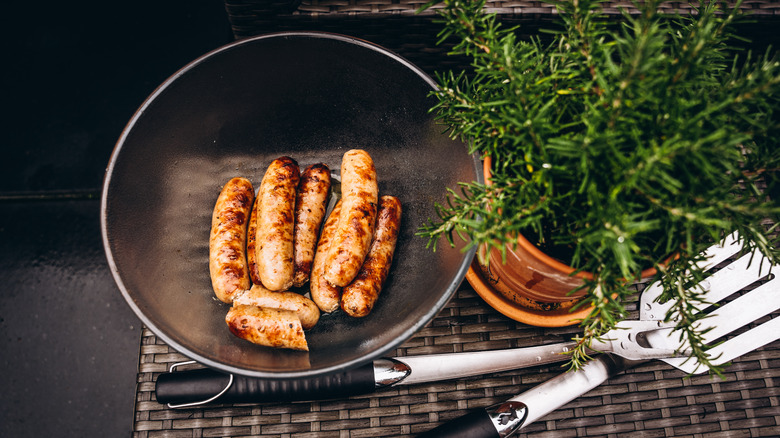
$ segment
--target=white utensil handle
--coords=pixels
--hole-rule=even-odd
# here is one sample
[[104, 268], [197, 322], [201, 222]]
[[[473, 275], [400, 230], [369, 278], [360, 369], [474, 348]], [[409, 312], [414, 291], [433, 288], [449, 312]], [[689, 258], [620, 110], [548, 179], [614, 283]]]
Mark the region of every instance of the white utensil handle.
[[638, 362], [626, 360], [618, 356], [603, 354], [585, 364], [577, 371], [566, 372], [515, 397], [511, 398], [507, 402], [521, 402], [527, 406], [528, 414], [521, 428], [534, 422], [593, 389]]
[[428, 438], [436, 438], [469, 436], [475, 438], [509, 437], [527, 425], [532, 423], [598, 386], [613, 376], [641, 362], [626, 360], [617, 356], [604, 354], [582, 366], [579, 370], [564, 373], [552, 379], [500, 404], [476, 411], [443, 424], [421, 436]]

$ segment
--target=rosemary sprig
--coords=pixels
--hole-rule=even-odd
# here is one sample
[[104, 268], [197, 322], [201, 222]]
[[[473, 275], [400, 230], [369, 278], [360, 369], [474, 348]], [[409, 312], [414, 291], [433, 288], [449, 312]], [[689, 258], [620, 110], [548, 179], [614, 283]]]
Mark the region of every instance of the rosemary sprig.
[[710, 367], [707, 348], [692, 325], [699, 317], [693, 306], [701, 295], [688, 281], [704, 276], [694, 263], [701, 251], [730, 232], [739, 231], [748, 249], [756, 249], [775, 262], [780, 256], [774, 232], [761, 225], [768, 221], [776, 223], [780, 208], [765, 192], [762, 180], [776, 181], [780, 160], [780, 120], [780, 63], [771, 49], [759, 57], [733, 48], [732, 24], [740, 18], [739, 2], [730, 10], [723, 10], [714, 2], [702, 3], [694, 16], [664, 16], [657, 13], [657, 0], [637, 5], [642, 14], [610, 21], [601, 13], [599, 0], [572, 0], [557, 3], [562, 24], [547, 43], [536, 37], [521, 39], [517, 28], [504, 28], [495, 15], [484, 13], [484, 0], [444, 0], [439, 12], [441, 41], [455, 39], [452, 54], [471, 57], [471, 71], [438, 73], [436, 116], [452, 137], [464, 140], [474, 152], [493, 158], [492, 186], [463, 182], [460, 193], [451, 190], [446, 204], [436, 206], [437, 216], [418, 230], [434, 249], [440, 237], [453, 243], [455, 236], [488, 249], [510, 246], [519, 232], [543, 245], [571, 248], [571, 265], [594, 274], [586, 283], [587, 295], [582, 305], [593, 305], [569, 364], [575, 369], [587, 359], [587, 346], [627, 316], [626, 303], [635, 292], [630, 286], [644, 268], [656, 267], [665, 287], [664, 299], [676, 302], [667, 318], [680, 321], [677, 328], [688, 339], [695, 358]]

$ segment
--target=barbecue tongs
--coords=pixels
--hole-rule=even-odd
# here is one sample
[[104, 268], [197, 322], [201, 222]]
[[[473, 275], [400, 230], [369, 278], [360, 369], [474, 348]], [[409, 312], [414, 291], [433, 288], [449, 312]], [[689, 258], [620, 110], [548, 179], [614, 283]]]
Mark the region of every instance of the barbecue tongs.
[[[227, 374], [206, 368], [175, 371], [185, 363], [174, 364], [169, 371], [159, 376], [156, 385], [157, 400], [173, 408], [190, 407], [210, 403], [253, 403], [279, 401], [332, 399], [367, 393], [392, 385], [407, 385], [467, 377], [565, 361], [570, 358], [566, 353], [577, 345], [573, 342], [503, 350], [382, 358], [355, 369], [307, 379], [259, 379]], [[625, 321], [590, 347], [596, 352], [608, 353], [630, 361], [660, 359], [689, 373], [706, 370], [694, 360], [688, 360], [687, 348], [672, 331], [677, 321], [663, 322], [671, 303], [663, 304], [656, 302], [662, 291], [660, 284], [654, 283], [644, 290], [640, 299], [640, 320]], [[780, 308], [779, 280], [775, 279], [724, 306], [702, 321], [715, 328], [707, 333], [705, 341], [710, 342]], [[716, 303], [750, 285], [770, 271], [769, 263], [758, 257], [751, 263], [752, 254], [747, 254], [719, 270], [700, 285], [709, 303]], [[760, 327], [745, 334], [750, 342], [742, 340], [730, 341], [712, 349], [713, 364], [722, 364], [751, 350], [780, 337], [780, 317], [769, 328]], [[706, 253], [705, 269], [710, 269], [736, 255], [742, 249], [733, 234], [719, 245], [710, 248]]]

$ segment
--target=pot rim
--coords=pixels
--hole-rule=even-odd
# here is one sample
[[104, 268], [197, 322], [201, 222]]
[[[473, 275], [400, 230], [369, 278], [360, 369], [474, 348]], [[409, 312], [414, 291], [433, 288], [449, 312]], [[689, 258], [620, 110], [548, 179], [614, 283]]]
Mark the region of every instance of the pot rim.
[[466, 275], [466, 279], [480, 297], [491, 307], [510, 319], [536, 327], [563, 327], [577, 325], [588, 316], [592, 309], [592, 305], [586, 305], [573, 311], [571, 308], [554, 310], [543, 310], [531, 308], [511, 300], [498, 291], [482, 273], [478, 262], [475, 257]]
[[[522, 249], [528, 252], [535, 257], [542, 263], [551, 268], [559, 271], [565, 274], [584, 279], [594, 279], [594, 274], [588, 271], [578, 271], [573, 267], [550, 256], [544, 252], [526, 238], [522, 234], [518, 232], [516, 242]], [[483, 169], [485, 185], [492, 185], [490, 168], [492, 163], [492, 158], [488, 155], [483, 155]], [[641, 271], [641, 278], [647, 278], [656, 275], [657, 271], [655, 267], [651, 267]]]

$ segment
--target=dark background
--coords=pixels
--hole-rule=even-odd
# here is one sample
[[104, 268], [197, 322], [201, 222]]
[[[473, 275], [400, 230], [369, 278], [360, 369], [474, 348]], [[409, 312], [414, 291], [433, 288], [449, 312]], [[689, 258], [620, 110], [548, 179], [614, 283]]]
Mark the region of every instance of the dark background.
[[141, 325], [114, 284], [103, 252], [99, 224], [100, 193], [106, 165], [122, 129], [147, 96], [163, 81], [193, 59], [233, 40], [223, 0], [174, 0], [102, 2], [66, 2], [45, 0], [38, 2], [9, 2], [3, 8], [0, 28], [3, 33], [2, 96], [3, 111], [0, 120], [0, 312], [0, 437], [114, 437], [131, 435]]

